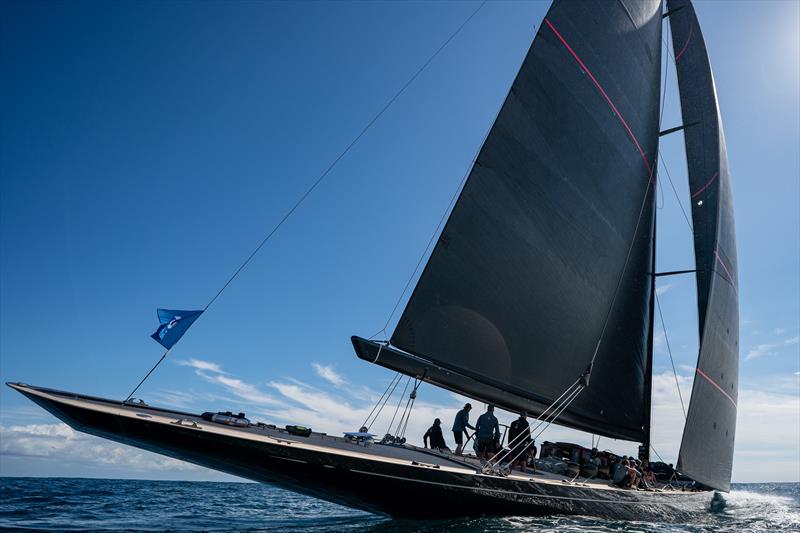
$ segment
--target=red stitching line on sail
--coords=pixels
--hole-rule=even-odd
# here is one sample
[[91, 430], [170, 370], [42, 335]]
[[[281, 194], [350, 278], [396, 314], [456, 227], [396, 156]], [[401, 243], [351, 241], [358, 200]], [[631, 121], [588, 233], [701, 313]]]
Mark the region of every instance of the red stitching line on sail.
[[571, 54], [581, 67], [591, 79], [595, 85], [601, 92], [605, 99], [621, 122], [638, 150], [642, 158], [648, 172], [648, 177], [653, 178], [653, 172], [651, 166], [637, 140], [631, 129], [606, 92], [583, 62], [552, 24], [546, 17], [545, 22]]
[[735, 400], [721, 387], [713, 380], [698, 368], [696, 368], [696, 372], [705, 379], [712, 385], [720, 391], [735, 407], [737, 406]]
[[691, 25], [689, 34], [685, 43], [681, 50], [675, 58], [676, 63], [679, 60], [686, 50], [688, 46], [692, 36], [693, 32], [693, 25]]
[[691, 195], [691, 198], [694, 198], [701, 193], [714, 182], [717, 178], [720, 172], [716, 172], [708, 181], [706, 184], [701, 187], [701, 188]]
[[735, 290], [736, 288], [734, 282], [734, 278], [728, 269], [718, 252], [718, 249], [715, 249], [713, 253], [716, 257], [718, 261], [721, 265], [725, 271], [728, 277], [728, 279], [731, 283]]

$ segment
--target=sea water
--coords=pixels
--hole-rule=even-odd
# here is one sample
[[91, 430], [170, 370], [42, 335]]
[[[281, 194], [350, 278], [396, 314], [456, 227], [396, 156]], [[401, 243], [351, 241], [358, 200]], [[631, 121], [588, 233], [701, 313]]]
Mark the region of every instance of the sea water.
[[288, 530], [330, 532], [363, 530], [384, 533], [395, 531], [451, 531], [460, 533], [492, 531], [543, 531], [547, 532], [580, 531], [607, 532], [628, 531], [655, 532], [800, 531], [800, 483], [735, 484], [730, 494], [723, 495], [724, 501], [713, 510], [710, 505], [697, 509], [692, 523], [672, 524], [612, 521], [588, 517], [555, 516], [546, 518], [512, 517], [471, 518], [430, 521], [394, 520], [357, 511], [265, 485], [252, 483], [188, 482], [55, 478], [0, 478], [0, 530], [81, 531], [210, 531], [219, 532]]

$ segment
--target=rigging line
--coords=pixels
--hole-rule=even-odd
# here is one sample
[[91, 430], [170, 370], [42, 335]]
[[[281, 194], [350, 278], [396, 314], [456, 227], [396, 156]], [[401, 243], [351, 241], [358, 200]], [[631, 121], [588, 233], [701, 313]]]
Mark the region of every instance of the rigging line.
[[394, 382], [401, 373], [397, 372], [390, 382], [377, 402], [362, 424], [362, 427], [366, 427], [369, 420], [372, 416], [375, 411], [381, 403]]
[[[671, 187], [684, 218], [691, 232], [693, 233], [693, 227], [688, 217], [672, 180], [664, 158], [659, 151], [659, 158], [668, 178]], [[661, 125], [663, 121], [663, 115], [665, 110], [666, 90], [668, 86], [667, 80], [668, 78], [668, 72], [669, 60], [665, 61], [664, 88], [662, 99], [661, 114], [659, 121], [659, 130], [661, 130]], [[662, 41], [669, 57], [675, 62], [675, 58], [670, 49], [668, 40], [671, 33], [667, 32], [666, 31], [667, 37], [662, 37]], [[668, 18], [665, 23], [671, 27], [672, 26]]]
[[[665, 103], [667, 94], [668, 82], [668, 73], [669, 59], [664, 62], [664, 71], [663, 78], [661, 106], [659, 120], [659, 131], [661, 131], [665, 109]], [[661, 207], [658, 207], [658, 201], [655, 206], [659, 209], [663, 209], [665, 204], [665, 199], [663, 196], [663, 185], [659, 179], [658, 181], [659, 189], [659, 193], [657, 197], [661, 199]], [[662, 36], [662, 41], [667, 52], [669, 53], [667, 41]], [[668, 20], [666, 24], [669, 24]], [[660, 149], [659, 154], [660, 156]]]
[[[560, 408], [559, 402], [566, 396], [565, 402], [576, 391], [575, 387], [579, 386], [580, 378], [574, 382], [555, 400], [534, 420], [534, 427], [529, 426], [528, 435], [536, 430], [552, 416], [551, 410], [554, 412]], [[508, 448], [516, 447], [525, 436], [525, 432], [522, 432], [508, 442]], [[491, 466], [494, 462], [494, 458], [486, 463]], [[549, 413], [550, 413], [546, 418], [545, 415]]]
[[[329, 165], [323, 172], [257, 246], [204, 307], [203, 311], [207, 310], [218, 298], [222, 293], [234, 280], [260, 250], [315, 189], [334, 168], [339, 162], [418, 77], [432, 62], [439, 54], [461, 31], [470, 20], [481, 10], [488, 0], [484, 0], [461, 24], [428, 59], [390, 99], [359, 133]], [[169, 351], [169, 349], [150, 370], [145, 377], [134, 390], [134, 393], [163, 361]]]
[[561, 405], [543, 420], [532, 429], [531, 433], [538, 431], [537, 437], [544, 429], [540, 431], [538, 430], [544, 425], [546, 427], [550, 425], [577, 396], [582, 391], [584, 387], [579, 387], [574, 389]]
[[584, 389], [583, 387], [577, 390], [572, 396], [569, 400], [555, 415], [547, 424], [547, 425], [538, 432], [533, 438], [533, 440], [537, 440], [542, 434], [560, 415]]
[[666, 173], [671, 187], [684, 218], [691, 233], [694, 234], [693, 226], [689, 219], [672, 180], [665, 160], [659, 152], [659, 159]]
[[402, 379], [402, 374], [398, 372], [397, 375], [397, 380], [394, 384], [391, 390], [384, 400], [383, 403], [374, 416], [371, 421], [367, 425], [368, 431], [375, 424], [382, 411], [388, 403], [394, 392], [397, 387]]
[[426, 256], [445, 221], [469, 176], [489, 132], [487, 131], [486, 135], [480, 145], [453, 194], [449, 202], [427, 244], [414, 268], [383, 327], [368, 338], [370, 341], [381, 332], [386, 333], [387, 328], [409, 288]]
[[[439, 233], [439, 230], [445, 222], [451, 212], [451, 208], [457, 200], [473, 168], [476, 163], [482, 149], [498, 118], [507, 97], [501, 101], [495, 114], [495, 118], [485, 133], [482, 141], [478, 146], [462, 178], [455, 189], [451, 198], [415, 267], [404, 287], [383, 327], [368, 338], [370, 341], [381, 332], [385, 333], [392, 319], [416, 275], [432, 244]], [[487, 2], [489, 0], [485, 0], [481, 6]], [[521, 69], [522, 63], [517, 71]], [[513, 88], [513, 82], [510, 89]], [[522, 62], [524, 62], [524, 56]]]
[[264, 245], [332, 170], [338, 163], [375, 123], [392, 105], [443, 50], [460, 32], [469, 21], [478, 13], [488, 0], [484, 0], [444, 42], [395, 94], [390, 99], [383, 107], [367, 124], [360, 132], [333, 161], [276, 225], [214, 296], [204, 309], [205, 311], [238, 275]]
[[644, 194], [636, 224], [634, 230], [623, 267], [620, 273], [616, 288], [609, 307], [605, 317], [604, 323], [593, 354], [589, 364], [589, 370], [592, 366], [598, 353], [606, 330], [624, 278], [634, 245], [636, 241], [637, 234], [649, 193], [653, 180], [651, 175]]
[[155, 370], [160, 364], [164, 360], [171, 350], [171, 347], [163, 353], [161, 357], [145, 376], [142, 379], [131, 392], [126, 398], [123, 403], [129, 401], [136, 392], [147, 379]]
[[663, 331], [672, 367], [676, 385], [684, 417], [685, 420], [687, 417], [677, 374], [671, 349], [661, 308], [657, 293], [656, 292], [655, 298]]
[[404, 396], [411, 379], [410, 375], [407, 380], [399, 401], [395, 411], [386, 432], [386, 436], [391, 434], [391, 429], [394, 424], [395, 419], [398, 412]]
[[[559, 402], [566, 396], [574, 392], [574, 387], [578, 386], [582, 378], [579, 378], [564, 390], [565, 391], [546, 408], [534, 421], [534, 427], [529, 431], [534, 431], [550, 416], [544, 417], [550, 412], [558, 409]], [[508, 443], [510, 447], [511, 444], [522, 436], [522, 433]]]
[[653, 446], [651, 443], [650, 447], [652, 450], [654, 452], [661, 462], [666, 464], [664, 460]]
[[400, 439], [400, 431], [406, 416], [409, 411], [409, 406], [416, 397], [415, 390], [416, 392], [417, 381], [415, 377], [414, 382], [414, 386], [409, 396], [403, 411], [394, 432], [395, 439]]
[[[579, 384], [580, 378], [568, 387], [564, 393], [557, 399], [543, 412], [535, 420], [536, 424], [528, 430], [527, 436], [529, 436], [538, 429], [553, 416], [558, 416], [571, 402], [584, 387]], [[514, 438], [509, 441], [507, 445], [511, 449], [516, 448], [517, 445], [524, 440], [526, 433], [523, 431]], [[496, 465], [502, 457], [498, 455], [488, 461], [484, 468], [490, 468]], [[568, 396], [564, 400], [564, 408], [557, 404], [564, 396]], [[542, 417], [553, 408], [553, 412], [543, 419]], [[515, 459], [519, 457], [519, 454]]]
[[421, 378], [418, 382], [415, 379], [415, 385], [411, 396], [412, 400], [400, 435], [400, 439], [404, 438], [407, 428], [417, 395], [417, 391], [423, 381]]
[[[660, 115], [659, 122], [659, 130], [661, 130], [661, 126], [663, 122], [663, 117], [665, 109], [665, 103], [668, 85], [667, 81], [668, 77], [668, 73], [669, 59], [663, 62], [665, 63], [663, 83], [662, 102]], [[662, 41], [667, 54], [669, 54], [669, 47], [668, 43], [666, 39], [662, 37]]]
[[[532, 437], [532, 441], [537, 440], [541, 435], [560, 415], [585, 388], [581, 386], [574, 391], [565, 401], [563, 406], [559, 408], [558, 412], [553, 413], [552, 418], [547, 423], [536, 435]], [[515, 455], [508, 463], [512, 465], [528, 450], [527, 446], [523, 446], [520, 452]], [[493, 463], [491, 459], [486, 465], [496, 466], [497, 463]], [[509, 444], [509, 448], [513, 449], [510, 443]], [[521, 435], [526, 434], [523, 431]], [[534, 432], [530, 431], [529, 435]], [[499, 455], [498, 457], [498, 463], [499, 461]]]

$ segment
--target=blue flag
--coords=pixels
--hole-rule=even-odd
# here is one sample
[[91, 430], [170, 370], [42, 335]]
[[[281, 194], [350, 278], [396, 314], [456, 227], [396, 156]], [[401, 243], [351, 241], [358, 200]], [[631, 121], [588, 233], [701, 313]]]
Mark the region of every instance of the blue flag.
[[160, 325], [157, 330], [151, 337], [167, 349], [171, 349], [174, 345], [184, 334], [192, 324], [204, 311], [189, 311], [175, 310], [157, 309]]

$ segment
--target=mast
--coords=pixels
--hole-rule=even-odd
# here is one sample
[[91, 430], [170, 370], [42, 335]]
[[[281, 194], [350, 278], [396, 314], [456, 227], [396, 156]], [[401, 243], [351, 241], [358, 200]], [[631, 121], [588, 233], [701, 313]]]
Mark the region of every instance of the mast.
[[645, 393], [646, 407], [644, 411], [645, 418], [643, 427], [644, 433], [644, 439], [639, 454], [640, 460], [650, 462], [652, 411], [652, 385], [654, 342], [654, 328], [655, 322], [654, 318], [656, 289], [656, 257], [657, 211], [653, 212], [652, 258], [650, 278], [651, 288], [649, 307], [649, 322], [648, 341], [645, 380]]

